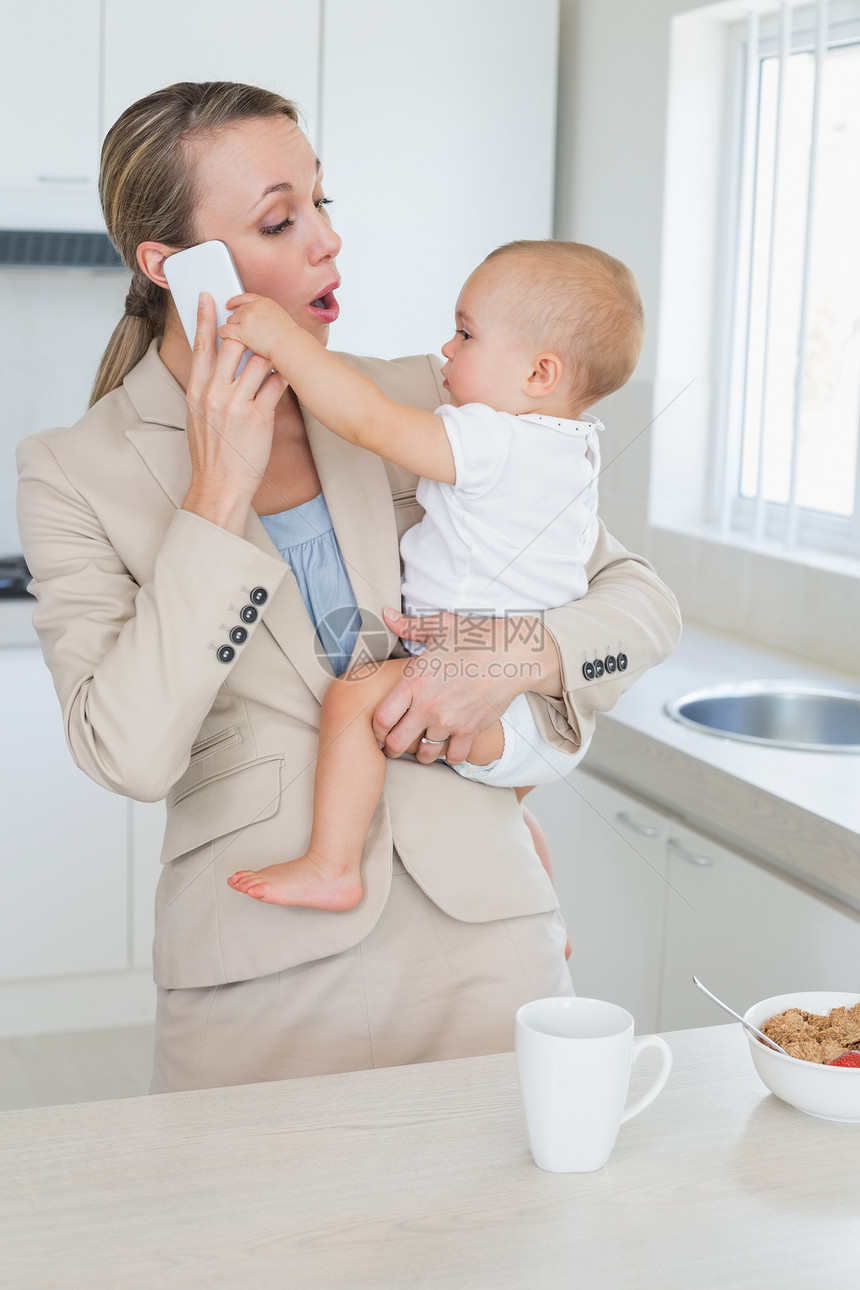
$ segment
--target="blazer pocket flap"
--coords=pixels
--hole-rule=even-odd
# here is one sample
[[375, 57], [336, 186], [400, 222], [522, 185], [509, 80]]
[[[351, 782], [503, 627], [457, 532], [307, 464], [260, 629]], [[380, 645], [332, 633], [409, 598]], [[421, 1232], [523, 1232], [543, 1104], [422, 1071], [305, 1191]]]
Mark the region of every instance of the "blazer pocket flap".
[[274, 755], [225, 770], [188, 789], [170, 803], [161, 857], [161, 862], [166, 863], [220, 837], [244, 828], [275, 814], [280, 802], [283, 758]]
[[[461, 922], [487, 922], [552, 911], [560, 907], [556, 893], [538, 857], [531, 834], [514, 793], [509, 789], [477, 784], [462, 777], [440, 763], [421, 767], [405, 759], [390, 759], [386, 766], [385, 795], [389, 810], [394, 845], [408, 871], [431, 901], [445, 913]], [[427, 845], [432, 829], [433, 845]]]

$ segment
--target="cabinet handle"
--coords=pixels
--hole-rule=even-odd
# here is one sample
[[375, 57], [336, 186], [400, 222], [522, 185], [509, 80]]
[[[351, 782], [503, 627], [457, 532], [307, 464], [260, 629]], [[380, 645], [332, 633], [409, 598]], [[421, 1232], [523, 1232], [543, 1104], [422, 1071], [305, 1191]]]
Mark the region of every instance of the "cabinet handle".
[[638, 823], [627, 811], [621, 811], [616, 814], [616, 820], [622, 825], [639, 835], [652, 838], [659, 836], [660, 831], [658, 827], [651, 825], [646, 825]]
[[61, 175], [36, 175], [37, 183], [54, 184], [87, 184], [91, 181], [88, 176]]
[[713, 856], [695, 853], [687, 849], [676, 839], [669, 839], [666, 844], [668, 853], [677, 857], [689, 863], [704, 867], [711, 866], [715, 863]]

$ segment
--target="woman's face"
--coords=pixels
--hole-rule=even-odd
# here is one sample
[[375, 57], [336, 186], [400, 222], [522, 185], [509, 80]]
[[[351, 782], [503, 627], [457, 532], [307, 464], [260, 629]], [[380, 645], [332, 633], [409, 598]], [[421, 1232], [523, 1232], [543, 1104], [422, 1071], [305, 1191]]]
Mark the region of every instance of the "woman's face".
[[195, 230], [198, 241], [223, 240], [230, 249], [245, 290], [274, 299], [302, 327], [324, 344], [340, 309], [333, 293], [340, 283], [334, 261], [342, 242], [332, 228], [326, 208], [320, 166], [303, 131], [286, 116], [245, 121], [195, 145], [196, 175], [199, 198], [195, 216]]

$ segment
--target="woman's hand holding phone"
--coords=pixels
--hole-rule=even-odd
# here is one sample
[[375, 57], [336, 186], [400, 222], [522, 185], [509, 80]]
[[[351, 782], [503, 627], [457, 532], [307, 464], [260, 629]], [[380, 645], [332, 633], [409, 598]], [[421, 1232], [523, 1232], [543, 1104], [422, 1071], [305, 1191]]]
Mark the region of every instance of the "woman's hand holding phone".
[[215, 302], [207, 292], [200, 294], [188, 392], [187, 438], [192, 468], [192, 482], [182, 506], [239, 536], [244, 536], [248, 512], [265, 473], [271, 452], [275, 410], [286, 389], [286, 382], [276, 373], [271, 372], [271, 361], [255, 353], [234, 380], [234, 375], [245, 346], [235, 339], [225, 339], [217, 349]]

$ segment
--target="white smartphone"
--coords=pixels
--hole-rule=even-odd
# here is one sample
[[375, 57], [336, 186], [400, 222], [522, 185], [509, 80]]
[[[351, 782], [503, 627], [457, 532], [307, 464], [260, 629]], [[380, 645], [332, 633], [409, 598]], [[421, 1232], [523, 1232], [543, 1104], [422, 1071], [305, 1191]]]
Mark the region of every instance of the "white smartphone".
[[[213, 296], [216, 312], [216, 327], [222, 326], [228, 319], [227, 300], [243, 292], [243, 287], [228, 247], [223, 241], [211, 240], [173, 254], [164, 260], [164, 270], [178, 313], [192, 350], [196, 333], [199, 296], [204, 290]], [[239, 362], [235, 375], [241, 372], [253, 352], [246, 348]], [[218, 348], [222, 342], [217, 338]]]

